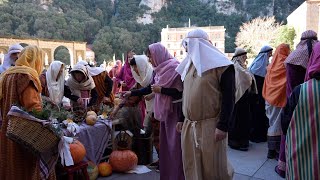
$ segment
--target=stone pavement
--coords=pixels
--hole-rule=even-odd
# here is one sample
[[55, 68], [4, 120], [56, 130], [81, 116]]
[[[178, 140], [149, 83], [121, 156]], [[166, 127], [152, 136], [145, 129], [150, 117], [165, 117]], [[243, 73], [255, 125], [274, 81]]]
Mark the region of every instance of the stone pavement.
[[[233, 167], [235, 171], [234, 180], [284, 180], [273, 171], [277, 163], [277, 160], [267, 160], [267, 143], [250, 143], [249, 151], [245, 152], [234, 150], [228, 148], [228, 156], [229, 160]], [[139, 175], [135, 174], [122, 174], [114, 173], [112, 176], [103, 178], [101, 177], [97, 179], [101, 180], [160, 180], [160, 174], [154, 171], [151, 172], [144, 174]]]

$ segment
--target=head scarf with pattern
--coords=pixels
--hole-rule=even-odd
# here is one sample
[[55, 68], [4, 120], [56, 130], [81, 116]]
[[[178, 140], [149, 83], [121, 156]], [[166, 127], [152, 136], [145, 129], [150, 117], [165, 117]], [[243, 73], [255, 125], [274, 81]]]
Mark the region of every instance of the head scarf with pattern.
[[301, 40], [294, 51], [289, 55], [285, 62], [285, 64], [289, 64], [301, 66], [305, 68], [307, 68], [309, 58], [311, 54], [314, 44], [318, 42], [317, 37], [317, 33], [311, 30], [306, 30], [308, 31], [303, 32], [301, 36]]
[[264, 85], [263, 87], [262, 94], [264, 98], [270, 105], [278, 107], [284, 107], [286, 104], [286, 69], [284, 63], [290, 52], [290, 48], [288, 44], [282, 44], [277, 47], [270, 64], [267, 68], [267, 73], [265, 77]]
[[249, 69], [252, 74], [262, 77], [266, 77], [265, 76], [267, 72], [266, 67], [268, 66], [269, 62], [269, 55], [268, 55], [273, 49], [272, 47], [268, 46], [263, 46], [260, 51], [258, 55], [254, 60], [250, 66]]
[[1, 74], [0, 79], [0, 98], [1, 100], [3, 95], [2, 93], [3, 79], [8, 75], [17, 73], [26, 74], [30, 75], [33, 79], [34, 84], [38, 92], [40, 93], [42, 89], [41, 90], [41, 85], [39, 77], [41, 73], [43, 68], [44, 56], [44, 51], [40, 48], [36, 46], [27, 46], [27, 47], [23, 49], [20, 55], [15, 64], [16, 66], [9, 68], [8, 70]]

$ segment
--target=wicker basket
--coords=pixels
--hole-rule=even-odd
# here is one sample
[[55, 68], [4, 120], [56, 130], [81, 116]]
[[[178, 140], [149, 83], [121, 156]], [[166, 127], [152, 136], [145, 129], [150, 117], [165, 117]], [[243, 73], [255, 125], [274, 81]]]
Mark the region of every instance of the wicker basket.
[[6, 134], [8, 138], [21, 145], [32, 152], [36, 155], [40, 153], [49, 151], [52, 148], [58, 145], [60, 138], [60, 136], [53, 132], [49, 127], [45, 126], [38, 122], [14, 116], [8, 116], [9, 120], [9, 121]]

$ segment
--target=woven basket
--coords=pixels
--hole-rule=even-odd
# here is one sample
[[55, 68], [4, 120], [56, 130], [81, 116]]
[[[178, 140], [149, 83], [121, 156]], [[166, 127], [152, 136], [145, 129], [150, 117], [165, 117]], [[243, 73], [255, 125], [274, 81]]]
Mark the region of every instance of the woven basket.
[[37, 155], [40, 153], [49, 151], [53, 147], [58, 145], [60, 138], [57, 134], [56, 134], [48, 127], [42, 125], [41, 123], [15, 116], [8, 116], [9, 120], [9, 121], [6, 134], [8, 138], [21, 145], [32, 152]]

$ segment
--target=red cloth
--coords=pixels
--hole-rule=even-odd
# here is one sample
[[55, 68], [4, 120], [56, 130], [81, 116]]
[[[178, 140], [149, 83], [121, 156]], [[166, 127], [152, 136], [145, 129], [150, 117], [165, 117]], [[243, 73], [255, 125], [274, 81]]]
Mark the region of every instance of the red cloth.
[[122, 87], [123, 92], [124, 91], [127, 91], [131, 89], [135, 84], [136, 83], [135, 79], [134, 79], [132, 74], [131, 69], [128, 58], [128, 57], [127, 55], [125, 63], [121, 70], [120, 74], [116, 77], [117, 79], [118, 84], [120, 81], [124, 81], [126, 83], [126, 87]]

